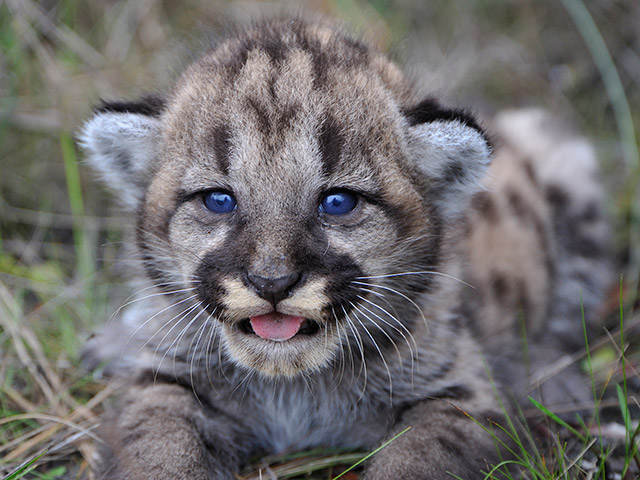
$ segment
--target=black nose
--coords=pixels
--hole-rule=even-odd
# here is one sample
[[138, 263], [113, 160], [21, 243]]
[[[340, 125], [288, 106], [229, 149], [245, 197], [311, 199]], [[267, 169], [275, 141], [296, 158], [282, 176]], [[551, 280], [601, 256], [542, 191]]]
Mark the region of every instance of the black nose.
[[300, 280], [300, 274], [296, 273], [278, 278], [268, 278], [262, 277], [248, 273], [247, 276], [248, 280], [254, 287], [259, 296], [269, 301], [275, 306], [280, 301], [288, 297], [292, 288]]

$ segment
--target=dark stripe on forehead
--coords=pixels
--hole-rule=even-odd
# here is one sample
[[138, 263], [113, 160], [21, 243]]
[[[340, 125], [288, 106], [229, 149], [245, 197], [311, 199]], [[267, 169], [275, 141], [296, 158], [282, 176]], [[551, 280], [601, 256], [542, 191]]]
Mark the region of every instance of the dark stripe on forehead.
[[281, 109], [280, 114], [277, 121], [277, 131], [281, 131], [286, 130], [292, 127], [292, 124], [296, 117], [300, 109], [300, 104], [291, 104], [285, 106]]
[[229, 163], [229, 156], [231, 144], [231, 138], [230, 140], [231, 133], [228, 126], [225, 125], [214, 128], [208, 140], [208, 147], [213, 153], [220, 170], [224, 175], [228, 175]]
[[344, 143], [344, 139], [338, 128], [337, 124], [333, 118], [329, 117], [324, 122], [321, 128], [319, 139], [319, 145], [323, 167], [323, 172], [325, 175], [329, 175], [333, 173], [339, 163]]
[[283, 139], [283, 132], [291, 128], [300, 110], [300, 105], [296, 103], [279, 106], [275, 103], [276, 99], [273, 99], [274, 103], [270, 105], [265, 103], [265, 99], [260, 99], [248, 97], [246, 100], [246, 105], [247, 109], [253, 112], [257, 127], [258, 132], [269, 139], [272, 144], [278, 138]]
[[257, 124], [258, 130], [261, 134], [265, 135], [269, 135], [271, 129], [270, 125], [271, 125], [269, 114], [264, 107], [260, 104], [261, 102], [257, 99], [248, 97], [246, 100], [246, 104], [248, 108], [254, 112]]
[[291, 45], [286, 44], [282, 39], [274, 36], [266, 36], [260, 43], [260, 49], [264, 51], [270, 58], [273, 63], [277, 65], [281, 63], [287, 55], [291, 49]]
[[346, 34], [333, 31], [327, 45], [323, 46], [319, 35], [305, 23], [301, 21], [289, 20], [283, 22], [279, 22], [263, 25], [258, 29], [249, 31], [239, 36], [225, 58], [220, 59], [221, 67], [227, 70], [231, 75], [230, 81], [239, 74], [244, 66], [251, 51], [258, 50], [268, 55], [274, 67], [278, 68], [292, 51], [297, 50], [305, 52], [309, 56], [313, 66], [314, 84], [317, 88], [323, 88], [327, 81], [327, 75], [331, 68], [350, 69], [361, 67], [369, 62], [370, 52], [366, 44]]

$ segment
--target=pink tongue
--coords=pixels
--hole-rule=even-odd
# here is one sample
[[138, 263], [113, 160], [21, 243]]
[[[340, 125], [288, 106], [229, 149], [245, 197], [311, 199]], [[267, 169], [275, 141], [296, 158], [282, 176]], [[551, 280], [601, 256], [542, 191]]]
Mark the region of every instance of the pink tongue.
[[276, 313], [271, 314], [256, 316], [250, 318], [250, 322], [255, 333], [262, 338], [274, 341], [285, 341], [293, 337], [299, 330], [304, 318], [302, 317], [287, 315]]

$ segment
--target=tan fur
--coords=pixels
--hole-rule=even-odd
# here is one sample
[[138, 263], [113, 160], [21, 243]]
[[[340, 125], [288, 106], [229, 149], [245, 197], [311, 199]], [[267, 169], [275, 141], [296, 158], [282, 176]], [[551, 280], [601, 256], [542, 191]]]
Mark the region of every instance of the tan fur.
[[[328, 26], [287, 20], [259, 25], [217, 46], [187, 68], [160, 106], [152, 102], [105, 104], [86, 126], [83, 139], [93, 163], [116, 188], [139, 188], [125, 196], [137, 214], [137, 244], [146, 273], [157, 293], [142, 301], [144, 306], [124, 316], [119, 340], [112, 327], [87, 348], [96, 361], [112, 360], [107, 370], [135, 385], [110, 417], [101, 478], [139, 478], [148, 466], [155, 479], [230, 478], [254, 454], [326, 446], [371, 449], [409, 425], [411, 431], [378, 454], [365, 471], [366, 480], [396, 478], [443, 479], [454, 473], [471, 479], [498, 458], [493, 439], [468, 417], [486, 425], [505, 419], [490, 376], [524, 398], [533, 390], [555, 400], [579, 400], [581, 392], [563, 380], [532, 388], [529, 377], [573, 348], [566, 340], [580, 331], [580, 291], [584, 292], [584, 307], [593, 312], [607, 280], [606, 225], [599, 211], [601, 193], [585, 140], [545, 127], [551, 117], [539, 112], [522, 112], [499, 118], [494, 127], [497, 144], [493, 157], [485, 132], [471, 116], [428, 99], [420, 101], [397, 67], [374, 49]], [[286, 340], [256, 327], [266, 314], [298, 329]], [[558, 168], [557, 150], [576, 168], [585, 170], [581, 192], [574, 192], [566, 168]], [[214, 194], [234, 205], [228, 209], [207, 203]], [[523, 329], [529, 344], [530, 358], [521, 356]], [[592, 265], [602, 268], [599, 279], [587, 276]]]

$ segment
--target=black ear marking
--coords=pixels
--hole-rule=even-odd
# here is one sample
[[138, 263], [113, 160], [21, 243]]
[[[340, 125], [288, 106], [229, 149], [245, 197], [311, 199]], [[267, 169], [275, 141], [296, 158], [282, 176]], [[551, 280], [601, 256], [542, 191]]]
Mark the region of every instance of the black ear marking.
[[86, 150], [88, 163], [102, 176], [105, 182], [117, 192], [123, 207], [133, 210], [138, 209], [159, 157], [159, 140], [162, 124], [160, 116], [164, 102], [158, 97], [147, 97], [138, 102], [106, 102], [96, 108], [93, 117], [86, 122], [78, 138], [81, 146]]
[[454, 110], [443, 107], [434, 99], [428, 98], [411, 108], [401, 110], [407, 121], [407, 134], [409, 153], [417, 169], [416, 173], [426, 179], [428, 186], [424, 194], [436, 207], [444, 218], [451, 219], [459, 218], [466, 208], [471, 198], [480, 188], [480, 181], [491, 161], [492, 147], [485, 133], [473, 116], [462, 110]]
[[111, 112], [116, 113], [128, 113], [139, 114], [154, 117], [159, 117], [165, 108], [166, 102], [164, 98], [158, 95], [152, 94], [150, 95], [146, 95], [135, 101], [107, 101], [101, 100], [99, 105], [94, 108], [94, 113], [107, 113]]
[[412, 107], [403, 109], [402, 113], [407, 119], [411, 127], [423, 123], [429, 123], [440, 120], [449, 121], [457, 121], [468, 127], [478, 131], [489, 145], [491, 143], [486, 133], [473, 116], [467, 111], [460, 109], [450, 109], [443, 107], [434, 99], [429, 97]]

